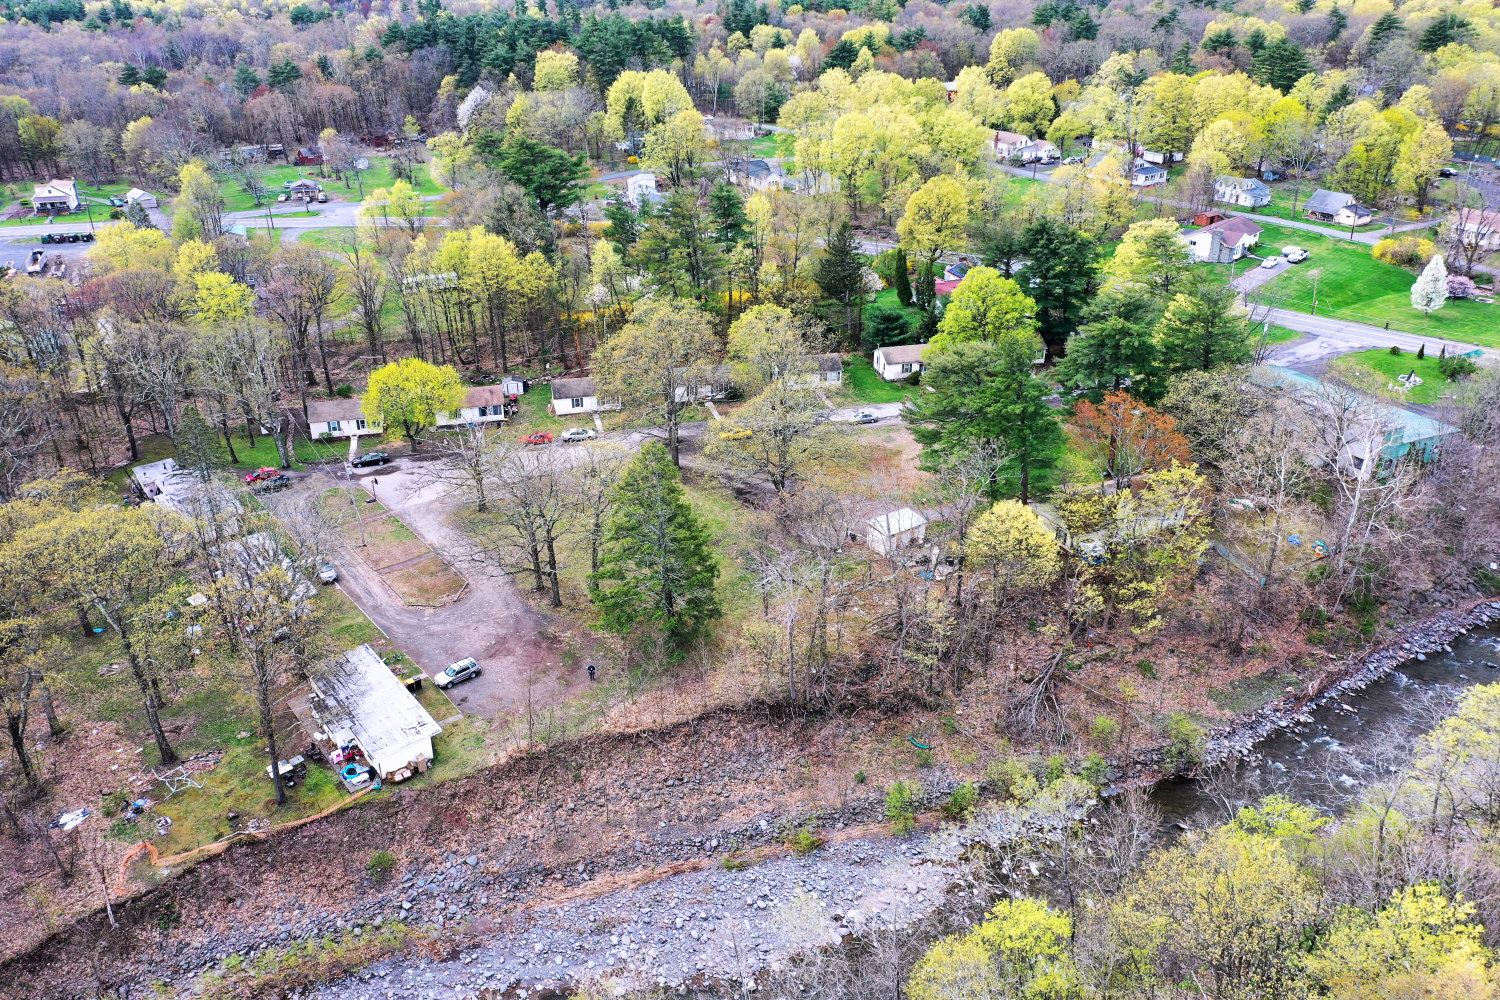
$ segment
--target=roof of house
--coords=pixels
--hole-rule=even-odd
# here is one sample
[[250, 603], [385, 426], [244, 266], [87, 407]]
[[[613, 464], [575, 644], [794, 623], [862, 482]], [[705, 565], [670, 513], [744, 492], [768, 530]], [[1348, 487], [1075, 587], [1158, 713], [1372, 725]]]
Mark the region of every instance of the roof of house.
[[1355, 200], [1353, 196], [1346, 193], [1331, 191], [1319, 188], [1308, 198], [1304, 204], [1305, 211], [1332, 215], [1347, 206], [1354, 204]]
[[1221, 233], [1226, 242], [1239, 244], [1246, 236], [1258, 237], [1263, 231], [1262, 227], [1241, 216], [1236, 216], [1223, 219], [1199, 230], [1199, 232], [1216, 231]]
[[1167, 174], [1166, 167], [1146, 163], [1137, 165], [1132, 171], [1135, 176], [1154, 176], [1160, 174]]
[[298, 151], [298, 155], [305, 158], [319, 158], [323, 155], [320, 150], [313, 149], [309, 147], [299, 147]]
[[938, 280], [934, 282], [934, 296], [951, 295], [956, 288], [963, 282], [963, 278], [953, 279]]
[[1031, 141], [1029, 137], [1021, 134], [1002, 130], [997, 130], [995, 134], [995, 142], [1013, 145], [1019, 143], [1028, 143]]
[[138, 200], [142, 198], [153, 197], [149, 192], [139, 188], [132, 188], [125, 194], [125, 200], [130, 201]]
[[1241, 190], [1256, 196], [1269, 196], [1270, 190], [1268, 186], [1260, 180], [1253, 178], [1222, 176], [1217, 179], [1217, 183], [1225, 188]]
[[292, 190], [319, 189], [320, 185], [318, 182], [307, 178], [300, 178], [293, 181], [289, 181], [285, 183], [285, 187]]
[[360, 398], [314, 401], [309, 401], [307, 405], [309, 423], [323, 423], [331, 421], [354, 420], [363, 417]]
[[372, 647], [366, 644], [344, 653], [321, 665], [314, 673], [314, 683], [334, 717], [325, 720], [332, 731], [347, 726], [367, 756], [376, 757], [442, 733], [442, 728], [386, 665]]
[[501, 385], [471, 387], [467, 392], [464, 405], [470, 407], [503, 405], [507, 400], [509, 395]]
[[[1398, 445], [1443, 438], [1458, 432], [1457, 428], [1435, 419], [1378, 399], [1367, 397], [1359, 395], [1371, 412], [1378, 414], [1382, 424], [1387, 427], [1386, 446]], [[1324, 384], [1321, 380], [1309, 375], [1276, 365], [1265, 365], [1260, 371], [1264, 372], [1263, 380], [1272, 385], [1287, 388], [1316, 389]]]
[[913, 508], [904, 507], [891, 512], [871, 518], [868, 522], [872, 531], [888, 536], [898, 535], [926, 524], [928, 520]]
[[815, 365], [820, 373], [829, 373], [842, 372], [843, 366], [841, 354], [833, 353], [825, 353], [811, 356], [809, 360]]
[[597, 395], [594, 380], [590, 377], [556, 379], [551, 383], [552, 399], [580, 398]]
[[34, 186], [34, 197], [59, 196], [67, 196], [76, 197], [75, 181], [71, 178], [65, 179], [51, 179], [43, 183]]
[[1491, 211], [1487, 210], [1475, 212], [1455, 212], [1454, 221], [1466, 229], [1485, 231], [1500, 229], [1500, 211]]
[[753, 159], [746, 162], [745, 167], [745, 173], [747, 177], [755, 177], [760, 178], [769, 177], [778, 172], [769, 162], [763, 159]]
[[923, 353], [927, 347], [926, 343], [917, 344], [885, 346], [877, 349], [887, 364], [898, 363], [912, 363], [921, 361]]

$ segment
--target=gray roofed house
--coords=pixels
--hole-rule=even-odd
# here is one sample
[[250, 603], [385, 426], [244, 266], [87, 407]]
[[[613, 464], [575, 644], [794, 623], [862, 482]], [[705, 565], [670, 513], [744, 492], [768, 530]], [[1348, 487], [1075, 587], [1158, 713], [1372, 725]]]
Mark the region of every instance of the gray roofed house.
[[1346, 193], [1330, 191], [1319, 188], [1305, 202], [1303, 208], [1307, 215], [1320, 221], [1329, 222], [1342, 226], [1355, 226], [1367, 223], [1373, 218], [1373, 211], [1366, 207], [1359, 205], [1354, 197]]
[[836, 353], [825, 353], [811, 356], [809, 359], [815, 367], [816, 381], [821, 383], [838, 384], [842, 383], [843, 365], [842, 356]]
[[1270, 188], [1259, 179], [1242, 177], [1222, 176], [1216, 179], [1214, 197], [1216, 201], [1247, 207], [1261, 207], [1270, 203], [1272, 196]]
[[607, 407], [601, 404], [598, 398], [594, 379], [590, 377], [557, 378], [551, 382], [551, 409], [555, 415], [591, 413], [608, 408], [618, 408], [618, 404], [614, 407]]
[[872, 363], [876, 371], [886, 381], [898, 381], [916, 372], [920, 372], [924, 366], [922, 356], [928, 344], [922, 343], [910, 345], [894, 345], [878, 348], [873, 352]]
[[363, 415], [361, 398], [308, 401], [307, 405], [309, 436], [315, 440], [322, 438], [347, 437], [352, 435], [381, 432], [382, 427], [379, 421], [369, 423]]
[[779, 164], [775, 164], [763, 159], [750, 159], [730, 169], [729, 178], [731, 182], [757, 192], [774, 189], [779, 190], [785, 186], [786, 176]]

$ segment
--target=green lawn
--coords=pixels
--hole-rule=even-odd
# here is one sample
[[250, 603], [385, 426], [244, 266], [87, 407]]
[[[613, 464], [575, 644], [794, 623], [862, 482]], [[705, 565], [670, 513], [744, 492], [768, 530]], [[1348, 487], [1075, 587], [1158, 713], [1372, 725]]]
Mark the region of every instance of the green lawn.
[[[239, 424], [231, 427], [237, 461], [231, 462], [222, 436], [217, 441], [221, 460], [226, 468], [245, 470], [280, 465], [274, 443], [269, 436], [258, 435], [255, 446], [248, 445], [243, 426]], [[124, 491], [129, 485], [129, 468], [175, 456], [176, 452], [171, 440], [164, 435], [149, 435], [138, 439], [141, 461], [113, 471], [104, 478], [114, 488]], [[305, 463], [343, 455], [343, 449], [298, 438], [294, 442], [293, 452], [294, 458], [293, 468], [301, 468]]]
[[[1390, 394], [1394, 399], [1426, 404], [1435, 404], [1455, 394], [1455, 385], [1446, 381], [1439, 370], [1436, 351], [1418, 361], [1415, 352], [1403, 352], [1397, 356], [1386, 349], [1377, 349], [1342, 356], [1334, 362], [1333, 369], [1357, 384], [1367, 384], [1375, 391]], [[1407, 391], [1401, 388], [1396, 376], [1404, 376], [1414, 371], [1423, 382]]]
[[[1299, 245], [1310, 252], [1310, 258], [1267, 282], [1251, 296], [1259, 303], [1377, 326], [1389, 324], [1391, 328], [1420, 335], [1451, 338], [1486, 345], [1500, 345], [1500, 307], [1469, 300], [1450, 300], [1443, 309], [1426, 316], [1410, 306], [1410, 290], [1416, 276], [1401, 268], [1374, 260], [1370, 253], [1371, 247], [1267, 224], [1261, 242], [1263, 246]], [[1316, 310], [1312, 307], [1316, 282]]]
[[862, 355], [853, 355], [845, 358], [843, 387], [840, 395], [848, 404], [898, 402], [907, 399], [919, 389], [902, 382], [888, 383], [876, 373], [869, 358]]
[[547, 409], [551, 399], [549, 386], [541, 385], [533, 388], [518, 398], [519, 412], [514, 418], [514, 427], [528, 433], [535, 431], [549, 431], [555, 435], [572, 426], [592, 427], [590, 414], [580, 413], [563, 418], [554, 417]]
[[[1272, 200], [1270, 204], [1261, 208], [1249, 209], [1236, 206], [1217, 206], [1254, 215], [1302, 222], [1323, 227], [1332, 233], [1342, 232], [1347, 235], [1349, 231], [1348, 227], [1324, 225], [1307, 217], [1304, 208], [1306, 200], [1318, 188], [1314, 182], [1303, 182], [1299, 190], [1286, 183], [1271, 184]], [[1360, 233], [1379, 230], [1387, 224], [1379, 221], [1372, 222], [1356, 228], [1355, 232]], [[1296, 210], [1292, 211], [1295, 191]]]
[[750, 155], [760, 158], [788, 158], [793, 156], [795, 151], [795, 136], [783, 133], [778, 133], [759, 137], [750, 140], [747, 147]]

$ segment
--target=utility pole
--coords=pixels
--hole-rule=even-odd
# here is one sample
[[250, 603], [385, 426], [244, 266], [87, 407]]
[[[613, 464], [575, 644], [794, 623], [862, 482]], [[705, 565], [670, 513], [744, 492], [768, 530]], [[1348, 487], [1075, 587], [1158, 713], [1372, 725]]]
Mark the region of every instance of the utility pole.
[[359, 505], [355, 499], [352, 481], [352, 466], [346, 461], [344, 465], [346, 476], [347, 493], [358, 525], [360, 537], [360, 547], [367, 547], [366, 534]]

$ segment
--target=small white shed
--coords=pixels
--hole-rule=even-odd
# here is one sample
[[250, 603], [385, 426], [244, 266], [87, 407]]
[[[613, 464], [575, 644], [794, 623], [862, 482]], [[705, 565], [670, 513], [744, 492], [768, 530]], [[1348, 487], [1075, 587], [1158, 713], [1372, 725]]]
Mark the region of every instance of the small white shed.
[[156, 208], [159, 204], [158, 199], [155, 195], [140, 188], [133, 188], [126, 193], [124, 200], [129, 204], [138, 204], [145, 208]]
[[870, 519], [866, 545], [878, 554], [889, 556], [901, 550], [924, 542], [927, 519], [914, 509], [905, 507]]
[[312, 675], [313, 711], [336, 744], [351, 740], [359, 746], [373, 770], [384, 780], [396, 780], [427, 769], [434, 756], [432, 738], [442, 732], [441, 727], [367, 643], [322, 664]]

